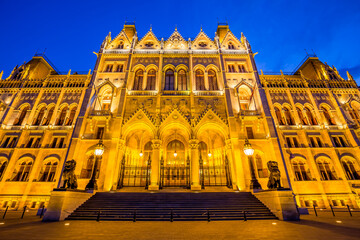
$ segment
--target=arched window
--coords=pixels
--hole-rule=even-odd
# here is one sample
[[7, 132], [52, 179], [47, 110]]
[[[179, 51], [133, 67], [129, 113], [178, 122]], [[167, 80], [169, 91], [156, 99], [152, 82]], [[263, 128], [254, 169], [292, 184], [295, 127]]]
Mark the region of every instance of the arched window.
[[309, 122], [310, 122], [310, 125], [317, 125], [317, 121], [313, 115], [310, 109], [306, 107], [305, 108], [305, 112]]
[[174, 71], [170, 70], [167, 70], [165, 74], [165, 85], [164, 90], [174, 90]]
[[285, 123], [280, 111], [278, 107], [274, 107], [276, 117], [279, 123], [279, 125], [284, 125]]
[[45, 106], [41, 108], [38, 114], [36, 119], [34, 120], [33, 125], [40, 125], [41, 121], [42, 122], [45, 112], [46, 108]]
[[296, 180], [299, 181], [304, 181], [311, 180], [310, 170], [307, 168], [306, 167], [305, 163], [301, 161], [297, 162], [298, 161], [293, 161], [292, 164]]
[[197, 70], [195, 74], [196, 86], [196, 90], [205, 90], [204, 77], [204, 72], [201, 70]]
[[353, 107], [352, 110], [350, 107], [349, 110], [348, 110], [352, 119], [358, 123], [360, 123], [360, 118], [358, 113], [357, 110], [356, 111]]
[[218, 90], [217, 78], [216, 75], [215, 71], [211, 70], [209, 70], [208, 74], [209, 90]]
[[333, 118], [331, 117], [329, 112], [328, 109], [324, 108], [326, 107], [321, 107], [321, 109], [323, 112], [323, 114], [325, 118], [327, 124], [330, 125], [335, 125], [335, 122]]
[[25, 162], [18, 163], [20, 164], [15, 168], [13, 175], [12, 181], [28, 181], [28, 178], [32, 167], [32, 163], [31, 161], [27, 163]]
[[182, 90], [187, 90], [187, 79], [186, 72], [184, 70], [180, 70], [178, 73], [178, 82], [177, 80], [178, 87], [177, 89], [181, 91]]
[[123, 49], [124, 47], [124, 43], [122, 42], [120, 42], [118, 46], [118, 49]]
[[303, 115], [303, 113], [301, 109], [297, 107], [296, 109], [302, 124], [303, 125], [309, 125], [308, 122], [307, 118]]
[[54, 181], [54, 178], [55, 176], [58, 163], [56, 162], [53, 163], [49, 162], [45, 164], [44, 164], [41, 172], [39, 177], [39, 181], [42, 182], [50, 182]]
[[329, 162], [324, 160], [325, 161], [318, 161], [317, 163], [322, 180], [335, 180], [337, 179], [335, 171], [333, 167], [331, 169]]
[[4, 175], [6, 168], [8, 164], [8, 161], [3, 161], [1, 162], [0, 163], [0, 180], [1, 180], [3, 175]]
[[135, 74], [135, 77], [134, 81], [133, 90], [142, 90], [143, 80], [143, 70], [139, 69], [141, 70], [137, 70]]
[[72, 125], [75, 118], [77, 107], [73, 107], [70, 112], [69, 118], [67, 120], [65, 125], [69, 126]]
[[56, 125], [60, 126], [64, 124], [68, 109], [68, 107], [63, 107], [63, 109], [61, 111], [58, 119]]
[[290, 125], [295, 125], [295, 123], [292, 115], [290, 111], [287, 107], [284, 107], [284, 113], [286, 120], [287, 124]]
[[[176, 167], [177, 166], [184, 166], [185, 164], [185, 147], [183, 143], [181, 141], [177, 140], [172, 140], [167, 146], [167, 153], [165, 165], [168, 165]], [[175, 151], [176, 153], [176, 158], [174, 155]]]
[[233, 43], [229, 42], [228, 47], [228, 49], [235, 49], [235, 45], [234, 47]]
[[49, 110], [46, 118], [44, 118], [42, 125], [49, 125], [54, 112], [55, 107], [51, 107], [53, 108], [49, 108], [51, 109]]
[[147, 77], [147, 83], [146, 90], [155, 90], [156, 78], [156, 71], [153, 69], [152, 69], [148, 72]]
[[346, 161], [342, 161], [342, 163], [346, 176], [348, 180], [359, 180], [360, 178], [360, 171], [356, 171], [356, 169], [353, 162], [349, 160], [344, 160]]
[[16, 120], [15, 118], [14, 125], [16, 125], [18, 126], [22, 124], [24, 120], [28, 110], [29, 110], [29, 106], [27, 106], [22, 109], [20, 114], [18, 118]]
[[101, 110], [108, 111], [110, 111], [111, 107], [112, 91], [110, 90], [105, 91], [102, 95], [101, 100]]
[[258, 154], [256, 154], [255, 158], [256, 162], [256, 166], [259, 179], [260, 178], [267, 178], [268, 176], [268, 169], [263, 167], [263, 162], [261, 156]]
[[[80, 175], [80, 178], [91, 178], [92, 171], [94, 164], [95, 158], [94, 154], [91, 154], [88, 159], [84, 164], [83, 168]], [[99, 176], [101, 164], [101, 159], [98, 159], [98, 163], [96, 173], [96, 178], [100, 177]]]

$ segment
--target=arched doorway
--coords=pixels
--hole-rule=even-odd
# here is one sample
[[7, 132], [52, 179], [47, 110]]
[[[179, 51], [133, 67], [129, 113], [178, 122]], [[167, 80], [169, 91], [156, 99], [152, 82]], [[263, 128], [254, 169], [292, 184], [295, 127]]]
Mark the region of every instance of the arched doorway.
[[161, 158], [160, 167], [160, 187], [190, 187], [190, 161], [185, 152], [185, 148], [184, 144], [180, 141], [175, 139], [168, 143], [164, 156]]

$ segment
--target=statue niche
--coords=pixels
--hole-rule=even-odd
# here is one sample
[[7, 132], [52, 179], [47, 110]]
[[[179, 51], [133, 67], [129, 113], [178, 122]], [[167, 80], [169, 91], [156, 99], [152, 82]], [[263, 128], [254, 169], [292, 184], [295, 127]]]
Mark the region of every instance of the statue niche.
[[73, 158], [72, 160], [66, 161], [65, 166], [63, 173], [63, 180], [64, 180], [62, 188], [71, 189], [77, 189], [78, 185], [77, 183], [77, 179], [75, 173], [74, 173], [76, 165], [76, 162]]
[[280, 179], [280, 171], [278, 167], [278, 163], [275, 161], [268, 161], [267, 165], [268, 169], [270, 172], [269, 180], [267, 186], [270, 189], [274, 189], [281, 188]]

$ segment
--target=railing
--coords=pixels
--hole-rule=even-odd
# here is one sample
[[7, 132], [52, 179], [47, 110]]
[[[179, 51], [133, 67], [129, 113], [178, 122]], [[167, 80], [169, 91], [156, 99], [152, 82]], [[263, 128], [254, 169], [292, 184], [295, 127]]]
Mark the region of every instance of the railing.
[[355, 212], [360, 213], [360, 210], [358, 209], [356, 210], [352, 208], [348, 205], [345, 206], [341, 208], [335, 207], [331, 205], [330, 206], [330, 210], [325, 208], [317, 208], [314, 204], [313, 206], [313, 210], [316, 217], [318, 217], [318, 216], [320, 212], [325, 213], [330, 213], [330, 211], [335, 218], [337, 212], [338, 213], [348, 213], [351, 218]]
[[197, 90], [193, 91], [194, 95], [197, 96], [221, 96], [223, 95], [223, 91], [219, 90], [215, 91], [205, 90]]
[[257, 116], [261, 114], [256, 110], [241, 110], [241, 115], [246, 116]]
[[160, 52], [160, 50], [158, 49], [138, 49], [134, 50], [134, 53], [137, 54], [159, 54]]
[[137, 96], [153, 96], [157, 95], [158, 91], [150, 90], [143, 90], [145, 91], [139, 90], [130, 90], [126, 93], [128, 93], [128, 95]]
[[218, 50], [192, 50], [190, 51], [194, 54], [217, 54], [218, 52]]
[[190, 91], [186, 91], [180, 90], [181, 91], [173, 90], [165, 90], [161, 93], [164, 95], [190, 95]]
[[163, 53], [166, 54], [189, 54], [189, 50], [163, 50]]
[[103, 53], [110, 54], [126, 54], [130, 53], [130, 49], [108, 49], [103, 51], [105, 52]]
[[225, 49], [221, 50], [223, 54], [246, 54], [249, 52], [246, 50], [238, 50], [230, 49], [232, 50], [228, 49]]
[[108, 110], [94, 110], [91, 112], [91, 116], [112, 116], [112, 113]]

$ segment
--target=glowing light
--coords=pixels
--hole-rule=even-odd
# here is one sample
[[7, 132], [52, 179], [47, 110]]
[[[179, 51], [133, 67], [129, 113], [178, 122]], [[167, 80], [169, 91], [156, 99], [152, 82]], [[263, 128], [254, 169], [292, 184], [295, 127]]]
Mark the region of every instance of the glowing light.
[[275, 222], [273, 222], [272, 225], [277, 225], [277, 223]]
[[212, 156], [211, 152], [209, 152], [208, 155], [210, 158]]
[[68, 226], [70, 225], [70, 223], [66, 223], [63, 225]]
[[340, 223], [339, 224], [343, 222], [339, 220], [337, 220], [336, 223]]
[[254, 150], [248, 140], [249, 139], [245, 139], [244, 150], [243, 150], [245, 154], [245, 155], [250, 156], [252, 156], [254, 152]]
[[4, 225], [5, 223], [4, 222], [0, 222], [0, 225]]
[[143, 152], [142, 151], [139, 153], [140, 157], [143, 157]]
[[104, 144], [103, 146], [101, 139], [97, 145], [96, 144], [95, 152], [94, 152], [96, 156], [100, 156], [99, 157], [103, 155], [104, 151]]
[[174, 157], [177, 157], [177, 154], [175, 150], [174, 155]]

